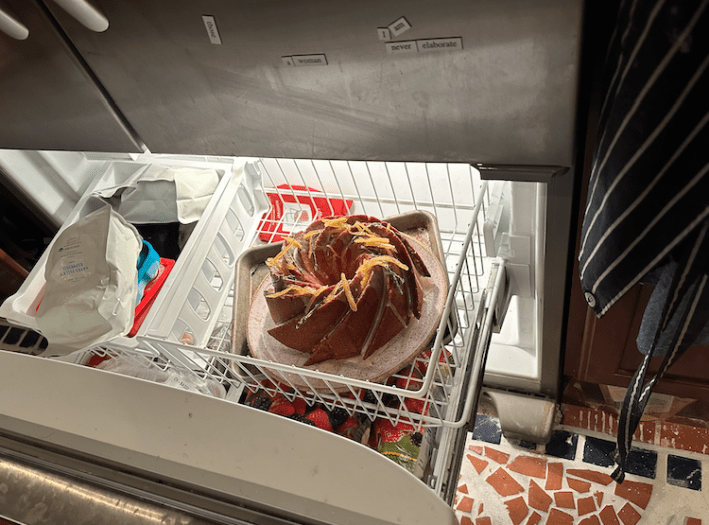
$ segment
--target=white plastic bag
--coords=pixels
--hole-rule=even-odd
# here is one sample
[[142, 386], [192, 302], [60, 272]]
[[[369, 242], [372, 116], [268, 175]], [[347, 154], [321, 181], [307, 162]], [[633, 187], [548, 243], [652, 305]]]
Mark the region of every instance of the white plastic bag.
[[219, 177], [215, 169], [183, 167], [169, 167], [158, 165], [126, 163], [116, 163], [110, 168], [114, 171], [109, 178], [119, 182], [107, 186], [96, 192], [98, 196], [108, 199], [114, 197], [118, 200], [117, 211], [127, 220], [134, 224], [181, 222], [183, 225], [198, 221], [219, 184]]
[[220, 383], [206, 374], [202, 377], [184, 370], [171, 369], [163, 370], [143, 356], [118, 354], [119, 355], [100, 363], [96, 368], [116, 373], [164, 384], [187, 391], [192, 391], [220, 398], [226, 398], [226, 388]]
[[137, 259], [141, 249], [141, 239], [136, 229], [107, 205], [69, 226], [57, 236], [51, 246], [45, 269], [46, 288], [36, 315], [37, 326], [50, 343], [48, 355], [63, 355], [128, 333], [133, 324], [137, 285]]

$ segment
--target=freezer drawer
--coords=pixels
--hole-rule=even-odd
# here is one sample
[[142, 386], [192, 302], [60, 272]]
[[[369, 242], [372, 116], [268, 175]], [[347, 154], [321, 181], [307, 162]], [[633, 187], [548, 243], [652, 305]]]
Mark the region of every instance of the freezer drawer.
[[180, 487], [191, 486], [219, 501], [249, 500], [255, 505], [280, 509], [281, 514], [292, 515], [295, 523], [383, 524], [388, 523], [455, 523], [453, 510], [437, 495], [411, 474], [376, 452], [335, 435], [244, 406], [147, 382], [51, 360], [0, 351], [1, 377], [0, 426], [3, 430], [41, 443], [44, 448], [68, 450], [85, 460]]
[[117, 110], [71, 45], [54, 25], [51, 15], [47, 15], [43, 5], [34, 1], [4, 0], [0, 5], [0, 15], [11, 16], [26, 27], [27, 33], [25, 40], [14, 39], [0, 29], [0, 78], [0, 118], [4, 124], [0, 128], [0, 148], [28, 149], [134, 152], [143, 152], [142, 144]]
[[[57, 523], [72, 508], [82, 509], [80, 515], [72, 515], [73, 523], [109, 523], [131, 508], [131, 523], [141, 523], [140, 515], [179, 517], [186, 523], [201, 523], [203, 518], [225, 523], [300, 523], [317, 524], [456, 523], [452, 507], [467, 428], [438, 428], [430, 481], [435, 491], [382, 455], [342, 437], [248, 407], [194, 393], [55, 360], [0, 351], [0, 479], [8, 489], [0, 493], [0, 505], [6, 517], [22, 522], [37, 513], [33, 503], [41, 500], [46, 523]], [[486, 303], [487, 289], [494, 300], [505, 280], [503, 266], [496, 268], [483, 297], [475, 336], [471, 339], [473, 368], [465, 384], [465, 392], [453, 401], [461, 413], [466, 401], [477, 405], [486, 353], [494, 320], [495, 300]], [[24, 498], [13, 497], [20, 490]]]
[[[272, 396], [299, 397], [371, 419], [382, 416], [393, 425], [405, 420], [431, 427], [465, 425], [467, 418], [457, 412], [451, 400], [460, 397], [469, 366], [476, 318], [490, 271], [495, 266], [493, 248], [481, 242], [486, 207], [491, 206], [488, 186], [470, 166], [391, 163], [302, 162], [282, 159], [236, 160], [222, 159], [235, 170], [225, 175], [135, 339], [117, 338], [90, 350], [99, 357], [120, 355], [140, 368], [151, 362], [167, 371], [178, 371], [199, 383], [206, 376], [231, 390], [264, 388], [266, 379], [274, 384], [265, 387]], [[244, 334], [250, 299], [242, 294], [244, 286], [237, 277], [237, 298], [230, 297], [235, 274], [255, 279], [252, 284], [258, 285], [264, 277], [247, 268], [245, 273], [236, 258], [249, 244], [261, 245], [274, 239], [260, 220], [266, 193], [284, 212], [275, 222], [285, 231], [304, 226], [304, 217], [314, 217], [310, 202], [351, 201], [350, 213], [387, 217], [414, 212], [420, 217], [435, 217], [425, 238], [436, 245], [436, 256], [451, 288], [438, 291], [443, 312], [434, 337], [412, 367], [391, 368], [396, 384], [340, 375], [325, 366], [293, 369], [288, 363], [276, 363], [250, 354]], [[34, 311], [43, 294], [43, 259], [18, 293], [3, 304], [0, 312], [14, 322], [35, 329]], [[91, 194], [122, 171], [101, 163], [102, 174], [87, 191], [69, 220], [75, 220], [96, 204]], [[517, 265], [530, 296], [530, 260]], [[152, 160], [161, 163], [179, 162], [159, 155]], [[421, 227], [421, 218], [411, 224], [413, 236]], [[409, 408], [408, 403], [422, 404], [423, 409]], [[468, 399], [465, 415], [473, 409]], [[421, 380], [412, 375], [423, 369]], [[283, 378], [296, 375], [295, 382]], [[392, 399], [400, 403], [392, 407]]]
[[[297, 370], [240, 353], [220, 331], [185, 345], [185, 328], [191, 328], [191, 317], [181, 314], [150, 325], [146, 333], [139, 334], [132, 348], [116, 340], [89, 350], [91, 356], [120, 356], [142, 362], [149, 356], [152, 365], [197, 379], [208, 377], [223, 384], [230, 402], [197, 395], [175, 398], [190, 393], [143, 382], [53, 360], [25, 357], [27, 361], [7, 361], [2, 371], [21, 367], [49, 389], [36, 394], [16, 391], [14, 381], [0, 384], [17, 399], [0, 406], [11, 431], [74, 450], [93, 454], [131, 468], [154, 471], [165, 477], [182, 479], [206, 488], [231, 491], [265, 504], [287, 504], [290, 512], [314, 516], [311, 506], [335, 512], [323, 503], [360, 514], [370, 506], [370, 471], [383, 475], [381, 505], [392, 505], [383, 486], [398, 487], [400, 476], [412, 481], [410, 497], [415, 500], [421, 489], [437, 498], [422, 497], [420, 503], [448, 515], [457, 480], [462, 441], [477, 404], [487, 350], [493, 332], [502, 321], [513, 276], [506, 271], [506, 260], [493, 257], [496, 242], [482, 240], [486, 213], [493, 215], [491, 191], [470, 166], [390, 163], [305, 162], [279, 159], [261, 159], [236, 163], [252, 175], [245, 203], [258, 201], [258, 191], [292, 206], [277, 220], [285, 231], [301, 225], [302, 218], [312, 213], [311, 198], [353, 200], [351, 212], [386, 216], [409, 210], [431, 211], [439, 222], [441, 250], [450, 284], [446, 308], [426, 362], [429, 373], [415, 391], [395, 385], [369, 383], [310, 369]], [[367, 448], [336, 435], [309, 428], [302, 438], [299, 424], [231, 402], [239, 400], [243, 391], [259, 388], [264, 377], [272, 378], [282, 368], [309, 380], [321, 380], [334, 387], [331, 391], [290, 390], [283, 384], [271, 387], [279, 395], [309, 399], [368, 419], [415, 425], [423, 429], [430, 444], [420, 481], [388, 459]], [[189, 301], [194, 280], [180, 279], [180, 301], [168, 292], [163, 301], [174, 311], [200, 306]], [[23, 406], [22, 399], [47, 400], [51, 391], [60, 392], [67, 403], [58, 402], [46, 409]], [[298, 487], [303, 471], [308, 472], [321, 468], [325, 493], [318, 486]], [[206, 215], [207, 224], [228, 224], [229, 209], [217, 197], [213, 208], [222, 212]], [[199, 273], [208, 259], [209, 250], [195, 250], [189, 266]], [[331, 492], [344, 486], [361, 504], [347, 506]], [[262, 468], [275, 472], [277, 493], [265, 489]], [[345, 471], [320, 466], [319, 449], [327, 450], [327, 462], [346, 464]], [[261, 223], [246, 244], [272, 240]], [[150, 389], [150, 403], [131, 397], [144, 388]], [[119, 446], [113, 436], [121, 421], [125, 439]], [[427, 410], [407, 410], [406, 400], [421, 403]], [[258, 455], [266, 456], [263, 468], [255, 464]], [[18, 351], [36, 348], [18, 341]], [[245, 435], [232, 437], [231, 425]], [[213, 437], [210, 428], [230, 436]], [[192, 430], [182, 437], [185, 421]], [[372, 516], [355, 516], [362, 524]], [[223, 200], [232, 203], [239, 191]], [[312, 450], [304, 443], [320, 441]], [[201, 231], [214, 234], [209, 227], [202, 225]], [[227, 449], [230, 460], [219, 458]], [[194, 420], [204, 426], [200, 435]], [[366, 389], [372, 397], [359, 397]], [[403, 372], [398, 379], [411, 380]], [[341, 387], [354, 395], [342, 395]], [[265, 446], [270, 439], [276, 449]], [[203, 246], [198, 234], [195, 245]], [[363, 487], [364, 494], [351, 493]], [[232, 268], [234, 257], [227, 257]]]

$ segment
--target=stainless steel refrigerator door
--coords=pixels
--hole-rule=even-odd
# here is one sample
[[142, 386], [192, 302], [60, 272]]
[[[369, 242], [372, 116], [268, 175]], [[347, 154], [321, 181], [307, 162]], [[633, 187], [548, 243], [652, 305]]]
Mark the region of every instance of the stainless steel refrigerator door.
[[220, 0], [162, 2], [158, 0], [95, 0], [110, 22], [107, 32], [90, 32], [47, 2], [78, 49], [152, 152], [366, 160], [455, 161], [489, 164], [571, 166], [582, 8], [581, 0], [507, 0], [495, 1], [366, 0], [348, 3], [319, 0], [286, 1]]
[[34, 149], [139, 152], [143, 151], [140, 141], [124, 122], [71, 47], [65, 40], [41, 5], [29, 0], [1, 0], [0, 5], [0, 17], [16, 21], [15, 28], [23, 26], [25, 31], [3, 31], [0, 24], [0, 148], [12, 149]]

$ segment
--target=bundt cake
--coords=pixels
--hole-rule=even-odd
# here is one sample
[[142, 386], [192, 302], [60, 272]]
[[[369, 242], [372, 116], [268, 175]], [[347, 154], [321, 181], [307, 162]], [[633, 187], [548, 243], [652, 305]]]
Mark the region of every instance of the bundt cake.
[[267, 332], [283, 345], [311, 355], [304, 365], [311, 365], [330, 359], [343, 359], [361, 355], [365, 360], [397, 335], [415, 318], [420, 319], [423, 299], [421, 278], [430, 276], [426, 266], [405, 236], [385, 221], [362, 215], [317, 220], [305, 230], [285, 239], [282, 252], [265, 262], [269, 268], [273, 289], [266, 288], [266, 302], [275, 326]]

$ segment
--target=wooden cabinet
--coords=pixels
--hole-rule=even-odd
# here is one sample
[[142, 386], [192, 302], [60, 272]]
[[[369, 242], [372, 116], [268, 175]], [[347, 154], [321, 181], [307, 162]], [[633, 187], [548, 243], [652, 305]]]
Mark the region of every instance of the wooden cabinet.
[[[646, 305], [652, 292], [652, 285], [636, 285], [600, 319], [585, 304], [580, 286], [575, 283], [571, 299], [571, 312], [574, 318], [570, 320], [564, 371], [565, 375], [581, 381], [627, 387], [643, 357], [636, 345], [636, 339]], [[695, 346], [689, 349], [666, 373], [655, 388], [655, 392], [670, 394], [709, 402], [709, 347]], [[654, 357], [649, 373], [654, 373], [662, 362], [662, 357]]]
[[29, 273], [4, 251], [0, 248], [0, 302], [17, 290]]
[[17, 291], [19, 287], [46, 248], [49, 241], [56, 233], [56, 228], [46, 216], [26, 199], [21, 199], [21, 193], [0, 170], [0, 302]]

